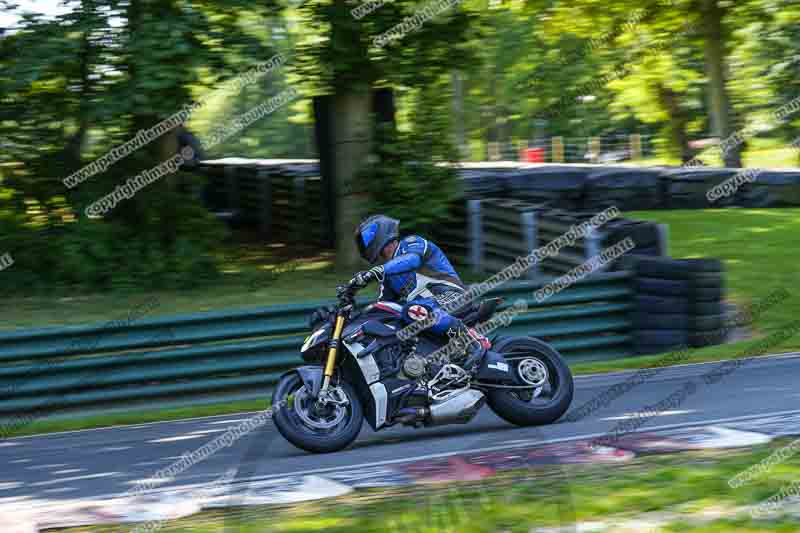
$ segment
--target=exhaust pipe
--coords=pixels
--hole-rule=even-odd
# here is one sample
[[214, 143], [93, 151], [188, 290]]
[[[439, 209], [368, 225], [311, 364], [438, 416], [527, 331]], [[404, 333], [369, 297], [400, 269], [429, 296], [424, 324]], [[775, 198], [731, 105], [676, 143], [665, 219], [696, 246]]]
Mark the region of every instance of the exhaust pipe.
[[470, 389], [459, 394], [444, 401], [431, 405], [429, 409], [430, 413], [427, 426], [434, 426], [450, 424], [463, 424], [469, 422], [477, 413], [484, 404], [486, 399], [483, 393], [474, 389]]

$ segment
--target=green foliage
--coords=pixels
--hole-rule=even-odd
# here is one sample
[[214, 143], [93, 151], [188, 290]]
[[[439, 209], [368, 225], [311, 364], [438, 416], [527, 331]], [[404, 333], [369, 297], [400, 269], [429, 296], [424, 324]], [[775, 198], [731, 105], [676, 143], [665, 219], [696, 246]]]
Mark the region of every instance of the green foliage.
[[365, 88], [388, 83], [420, 87], [431, 83], [455, 66], [474, 61], [474, 53], [470, 50], [476, 36], [470, 27], [478, 20], [477, 14], [457, 4], [438, 13], [415, 30], [382, 48], [374, 45], [374, 39], [396, 26], [428, 5], [430, 1], [397, 0], [387, 3], [361, 19], [355, 19], [350, 11], [359, 4], [354, 2], [307, 0], [299, 11], [301, 22], [295, 29], [298, 39], [296, 55], [296, 71], [314, 92], [330, 92], [343, 89]]
[[80, 218], [76, 221], [45, 226], [35, 223], [35, 216], [3, 216], [0, 220], [0, 248], [13, 256], [14, 264], [3, 272], [0, 281], [7, 291], [21, 293], [50, 291], [54, 289], [103, 290], [140, 287], [163, 288], [187, 288], [214, 282], [220, 275], [215, 253], [226, 236], [226, 229], [203, 208], [188, 202], [177, 202], [175, 206], [178, 220], [174, 242], [162, 243], [157, 219], [147, 219], [138, 227], [130, 227], [117, 220], [99, 220]]
[[[555, 135], [572, 137], [624, 133], [660, 134], [656, 144], [673, 157], [685, 157], [689, 140], [709, 136], [711, 127], [704, 27], [681, 33], [684, 23], [701, 21], [700, 12], [711, 0], [681, 0], [644, 3], [631, 0], [535, 0], [522, 3], [466, 0], [448, 7], [396, 41], [377, 47], [374, 39], [432, 4], [428, 1], [395, 0], [356, 20], [350, 12], [358, 3], [335, 0], [280, 1], [116, 0], [75, 0], [64, 4], [71, 10], [54, 18], [28, 15], [0, 39], [0, 252], [11, 251], [18, 262], [0, 280], [13, 280], [17, 290], [49, 283], [102, 288], [133, 285], [148, 280], [171, 287], [214, 277], [213, 253], [222, 238], [214, 221], [209, 221], [197, 197], [202, 178], [186, 175], [166, 177], [122, 204], [104, 221], [82, 219], [83, 208], [141, 170], [151, 168], [176, 152], [174, 131], [71, 191], [60, 180], [195, 100], [208, 97], [223, 82], [281, 51], [288, 64], [238, 93], [214, 97], [187, 125], [202, 139], [214, 129], [291, 86], [304, 94], [338, 94], [391, 86], [397, 94], [399, 131], [377, 133], [372, 161], [356, 181], [371, 198], [371, 207], [397, 215], [420, 231], [441, 221], [458, 188], [452, 167], [454, 132], [464, 132], [464, 143], [485, 154], [488, 144]], [[764, 121], [784, 143], [797, 137], [800, 113], [781, 125], [770, 119], [772, 111], [800, 95], [800, 9], [795, 2], [720, 0], [724, 62], [730, 71], [726, 85], [740, 126]], [[314, 157], [311, 103], [306, 97], [276, 111], [206, 155], [277, 158]], [[463, 80], [461, 98], [456, 96], [454, 80]]]
[[0, 200], [1, 249], [10, 251], [15, 260], [0, 283], [21, 292], [57, 286], [96, 289], [142, 286], [185, 287], [211, 280], [218, 274], [214, 254], [224, 237], [221, 226], [201, 207], [198, 193], [203, 178], [188, 174], [170, 174], [121, 204], [106, 218], [87, 221], [82, 209], [142, 170], [152, 168], [173, 155], [178, 148], [175, 129], [70, 191], [62, 182], [63, 178], [180, 110], [197, 95], [237, 72], [267, 59], [272, 52], [263, 36], [251, 31], [275, 4], [227, 0], [216, 2], [83, 0], [69, 4], [73, 9], [50, 20], [34, 15], [21, 19], [17, 32], [0, 38]]
[[[754, 17], [752, 12], [738, 12], [739, 18], [745, 22], [736, 34], [739, 45], [733, 55], [737, 64], [741, 66], [738, 70], [734, 85], [740, 109], [754, 116], [755, 120], [776, 128], [772, 135], [781, 138], [787, 145], [800, 134], [800, 113], [796, 113], [783, 123], [776, 123], [772, 114], [778, 108], [800, 96], [800, 10], [796, 5], [792, 8], [764, 0], [752, 4], [762, 6], [758, 17]], [[800, 159], [795, 158], [793, 165], [800, 163]]]
[[451, 202], [458, 196], [457, 175], [454, 165], [456, 159], [446, 122], [442, 114], [430, 113], [433, 100], [422, 97], [412, 116], [413, 128], [409, 131], [396, 131], [386, 124], [376, 127], [374, 148], [369, 157], [369, 162], [355, 180], [355, 191], [369, 194], [368, 211], [372, 213], [383, 213], [401, 220], [403, 231], [409, 233], [428, 233], [438, 223], [446, 219]]

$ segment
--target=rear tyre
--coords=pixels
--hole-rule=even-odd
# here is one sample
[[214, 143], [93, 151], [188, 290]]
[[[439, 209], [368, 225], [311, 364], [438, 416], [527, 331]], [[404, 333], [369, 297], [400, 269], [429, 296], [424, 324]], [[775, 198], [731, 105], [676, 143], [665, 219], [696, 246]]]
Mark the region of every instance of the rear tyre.
[[542, 425], [555, 422], [569, 409], [574, 393], [574, 385], [571, 371], [559, 353], [545, 342], [529, 337], [515, 337], [501, 340], [494, 350], [507, 355], [507, 361], [517, 376], [524, 374], [529, 380], [537, 375], [546, 380], [538, 393], [533, 389], [489, 389], [487, 403], [496, 414], [508, 422], [521, 426]]
[[338, 451], [345, 448], [355, 440], [359, 433], [364, 420], [363, 409], [351, 385], [341, 380], [337, 384], [349, 403], [343, 406], [326, 406], [318, 409], [298, 373], [292, 373], [282, 377], [272, 396], [272, 405], [281, 407], [274, 413], [274, 422], [280, 433], [291, 443], [304, 450], [315, 453], [326, 453]]

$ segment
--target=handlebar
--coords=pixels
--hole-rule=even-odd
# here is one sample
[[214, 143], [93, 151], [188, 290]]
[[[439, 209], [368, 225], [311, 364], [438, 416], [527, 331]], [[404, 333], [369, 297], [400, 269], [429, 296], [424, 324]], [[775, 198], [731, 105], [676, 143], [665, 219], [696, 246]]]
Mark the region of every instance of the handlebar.
[[348, 283], [346, 284], [337, 286], [336, 290], [337, 294], [337, 298], [345, 303], [351, 303], [354, 299], [355, 295], [361, 288], [349, 283]]

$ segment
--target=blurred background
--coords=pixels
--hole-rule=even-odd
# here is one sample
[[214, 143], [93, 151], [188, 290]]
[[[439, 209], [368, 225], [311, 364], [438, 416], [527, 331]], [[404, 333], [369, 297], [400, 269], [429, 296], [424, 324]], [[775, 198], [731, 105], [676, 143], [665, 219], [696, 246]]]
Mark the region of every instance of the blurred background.
[[[0, 23], [0, 251], [10, 253], [15, 263], [0, 278], [5, 293], [63, 295], [112, 290], [170, 289], [214, 286], [254, 274], [285, 257], [308, 257], [301, 270], [329, 264], [336, 243], [330, 239], [290, 239], [250, 223], [238, 224], [224, 191], [225, 179], [211, 180], [194, 160], [123, 201], [100, 221], [85, 218], [84, 208], [140, 171], [156, 166], [187, 143], [197, 149], [197, 159], [319, 160], [321, 133], [358, 137], [349, 152], [338, 152], [335, 177], [350, 188], [344, 200], [325, 196], [321, 205], [339, 205], [340, 234], [354, 219], [347, 204], [360, 214], [379, 208], [401, 216], [409, 231], [428, 229], [441, 219], [458, 193], [458, 173], [431, 169], [438, 162], [505, 160], [538, 162], [679, 164], [698, 158], [705, 165], [784, 167], [797, 165], [798, 155], [790, 144], [798, 132], [800, 113], [778, 121], [774, 111], [798, 96], [798, 2], [695, 0], [650, 3], [593, 1], [463, 2], [444, 10], [413, 32], [379, 49], [372, 40], [415, 11], [415, 2], [392, 1], [357, 20], [350, 12], [358, 4], [343, 2], [39, 1], [3, 2]], [[61, 180], [194, 102], [202, 103], [187, 121], [71, 189]], [[300, 96], [205, 150], [215, 129], [289, 88], [296, 89]], [[224, 85], [280, 52], [287, 61], [245, 86]], [[713, 145], [746, 127], [750, 135], [722, 156]], [[352, 251], [339, 262], [344, 271], [355, 267]], [[335, 148], [323, 137], [323, 152], [337, 153]], [[309, 217], [325, 208], [308, 204]], [[310, 240], [313, 253], [296, 249]], [[333, 124], [319, 124], [322, 116], [333, 117]], [[313, 165], [305, 174], [321, 174]], [[314, 100], [325, 102], [315, 113]]]

